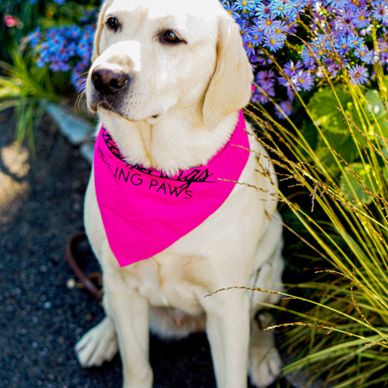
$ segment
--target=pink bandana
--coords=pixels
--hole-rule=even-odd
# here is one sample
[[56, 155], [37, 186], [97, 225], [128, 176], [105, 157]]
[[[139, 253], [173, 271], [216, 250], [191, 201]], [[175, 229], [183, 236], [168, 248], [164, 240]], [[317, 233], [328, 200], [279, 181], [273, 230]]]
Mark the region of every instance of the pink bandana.
[[151, 168], [145, 168], [140, 165], [131, 165], [124, 161], [116, 144], [106, 129], [102, 127], [96, 141], [94, 157], [94, 170], [96, 193], [98, 203], [109, 244], [118, 262], [122, 267], [151, 257], [161, 252], [201, 224], [221, 206], [231, 193], [249, 158], [249, 141], [242, 111], [240, 112], [238, 123], [229, 141], [207, 164], [182, 171], [170, 178], [162, 172]]

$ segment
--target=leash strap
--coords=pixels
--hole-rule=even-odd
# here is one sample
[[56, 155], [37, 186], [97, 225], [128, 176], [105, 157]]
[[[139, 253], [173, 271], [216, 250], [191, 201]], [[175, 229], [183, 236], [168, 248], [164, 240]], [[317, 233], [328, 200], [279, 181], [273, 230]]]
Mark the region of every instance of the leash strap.
[[88, 240], [85, 233], [81, 232], [81, 233], [76, 234], [70, 238], [66, 246], [65, 253], [65, 258], [68, 264], [74, 273], [76, 277], [82, 285], [84, 289], [96, 299], [101, 302], [103, 294], [102, 281], [102, 275], [98, 272], [94, 272], [90, 274], [85, 274], [80, 265], [80, 258], [75, 254], [77, 246], [79, 246], [83, 242]]

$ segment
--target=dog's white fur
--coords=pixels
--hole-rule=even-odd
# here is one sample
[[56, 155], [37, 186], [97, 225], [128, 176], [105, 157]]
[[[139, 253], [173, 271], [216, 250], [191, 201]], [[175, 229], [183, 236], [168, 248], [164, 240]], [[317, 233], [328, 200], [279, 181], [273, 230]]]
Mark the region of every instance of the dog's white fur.
[[[109, 247], [97, 203], [92, 172], [85, 199], [85, 226], [92, 247], [103, 269], [105, 319], [79, 341], [76, 347], [81, 366], [97, 366], [113, 357], [119, 348], [122, 360], [124, 387], [145, 388], [152, 386], [152, 373], [148, 358], [149, 328], [165, 337], [182, 337], [193, 331], [206, 329], [210, 344], [217, 383], [220, 388], [246, 388], [248, 370], [253, 383], [260, 387], [270, 384], [279, 373], [280, 359], [274, 346], [272, 333], [260, 331], [253, 317], [263, 302], [276, 303], [278, 295], [235, 289], [204, 297], [221, 288], [235, 286], [257, 287], [281, 290], [282, 256], [281, 220], [276, 210], [276, 180], [273, 168], [264, 150], [251, 134], [250, 139], [251, 155], [239, 181], [258, 187], [260, 192], [245, 185], [237, 185], [225, 203], [201, 225], [157, 256], [120, 269]], [[227, 141], [235, 127], [238, 110], [249, 102], [252, 73], [237, 26], [216, 0], [108, 0], [103, 4], [98, 23], [92, 67], [89, 74], [87, 89], [89, 107], [97, 110], [100, 118], [128, 160], [171, 173], [207, 162]], [[133, 75], [133, 82], [120, 112], [111, 112], [99, 106], [91, 106], [93, 87], [89, 76], [97, 66], [124, 71]], [[175, 46], [162, 45], [155, 37], [162, 28], [175, 29], [188, 43]], [[122, 24], [121, 30], [115, 34], [103, 25], [110, 14], [118, 17]]]

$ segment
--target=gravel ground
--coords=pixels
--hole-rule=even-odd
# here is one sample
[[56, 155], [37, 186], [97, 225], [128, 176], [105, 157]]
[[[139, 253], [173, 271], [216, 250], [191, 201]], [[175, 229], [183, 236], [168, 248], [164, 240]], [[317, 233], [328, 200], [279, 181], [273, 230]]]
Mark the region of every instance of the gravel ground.
[[[121, 387], [121, 367], [119, 357], [100, 368], [85, 370], [79, 367], [73, 349], [77, 340], [103, 317], [102, 309], [97, 302], [80, 289], [68, 289], [66, 285], [72, 274], [64, 260], [64, 249], [67, 239], [82, 228], [82, 202], [90, 167], [80, 156], [78, 151], [67, 143], [47, 118], [42, 123], [37, 134], [37, 150], [35, 159], [29, 158], [27, 150], [14, 144], [14, 124], [9, 113], [2, 113], [0, 119], [0, 298], [0, 387], [32, 388], [37, 387]], [[151, 361], [154, 371], [155, 387], [160, 388], [211, 388], [215, 387], [208, 344], [204, 335], [197, 334], [178, 342], [167, 342], [151, 337]], [[281, 382], [275, 386], [287, 386]]]

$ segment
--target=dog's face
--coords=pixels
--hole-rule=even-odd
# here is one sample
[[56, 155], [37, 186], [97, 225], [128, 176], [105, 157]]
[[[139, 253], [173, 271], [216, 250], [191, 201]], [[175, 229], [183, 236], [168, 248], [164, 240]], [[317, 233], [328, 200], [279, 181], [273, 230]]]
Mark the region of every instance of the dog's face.
[[217, 0], [108, 0], [102, 5], [96, 33], [92, 67], [89, 72], [87, 83], [87, 99], [89, 108], [93, 111], [98, 111], [100, 115], [115, 114], [131, 121], [138, 121], [159, 118], [172, 109], [183, 109], [194, 106], [203, 109], [204, 116], [209, 116], [209, 109], [213, 111], [211, 115], [215, 124], [220, 119], [214, 111], [216, 104], [218, 116], [233, 112], [245, 105], [249, 101], [252, 72], [243, 48], [237, 26], [222, 8]]

